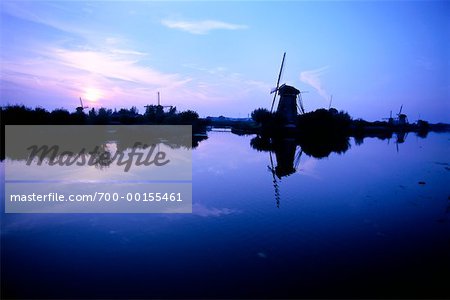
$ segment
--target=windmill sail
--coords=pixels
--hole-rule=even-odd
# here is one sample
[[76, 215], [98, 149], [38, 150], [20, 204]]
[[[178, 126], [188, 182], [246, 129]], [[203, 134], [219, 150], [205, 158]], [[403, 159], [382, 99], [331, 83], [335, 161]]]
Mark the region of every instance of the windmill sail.
[[285, 58], [286, 54], [286, 52], [284, 52], [281, 65], [280, 70], [277, 81], [277, 84], [275, 89], [273, 89], [271, 93], [275, 93], [274, 96], [273, 101], [271, 107], [271, 111], [272, 113], [273, 109], [277, 93], [276, 92], [278, 91], [282, 73], [284, 65]]

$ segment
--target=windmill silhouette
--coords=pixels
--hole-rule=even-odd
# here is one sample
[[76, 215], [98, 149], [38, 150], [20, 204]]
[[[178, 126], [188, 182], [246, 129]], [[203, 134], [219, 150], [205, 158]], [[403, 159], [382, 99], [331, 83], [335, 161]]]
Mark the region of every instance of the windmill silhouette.
[[393, 118], [392, 113], [392, 109], [390, 112], [390, 117], [388, 118], [381, 118], [384, 120], [388, 120], [388, 124], [390, 125], [401, 126], [408, 124], [408, 119], [406, 114], [402, 113], [403, 105], [404, 104], [402, 104], [398, 113], [396, 115], [398, 116], [395, 118]]
[[407, 116], [406, 114], [402, 114], [403, 103], [400, 108], [399, 113], [397, 115], [397, 125], [406, 125], [408, 122]]
[[388, 120], [388, 123], [392, 125], [394, 122], [394, 120], [392, 116], [392, 109], [390, 112], [390, 117], [388, 118], [381, 118], [384, 120]]
[[88, 108], [88, 106], [83, 106], [83, 102], [81, 97], [79, 98], [80, 102], [80, 106], [76, 108], [76, 111], [80, 113], [82, 113], [84, 109]]
[[271, 90], [271, 94], [275, 94], [273, 98], [270, 112], [273, 112], [276, 99], [278, 93], [279, 99], [276, 114], [282, 117], [285, 127], [295, 127], [296, 119], [298, 112], [305, 113], [305, 111], [301, 94], [303, 93], [294, 87], [283, 83], [280, 87], [280, 82], [281, 78], [284, 68], [285, 62], [286, 52], [284, 52], [280, 69], [278, 76], [277, 81], [276, 87]]

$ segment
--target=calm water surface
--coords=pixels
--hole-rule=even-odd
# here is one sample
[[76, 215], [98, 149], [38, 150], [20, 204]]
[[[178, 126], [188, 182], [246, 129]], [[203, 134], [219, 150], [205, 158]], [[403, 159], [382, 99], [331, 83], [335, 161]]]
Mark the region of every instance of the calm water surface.
[[6, 298], [164, 298], [303, 297], [450, 297], [448, 290], [450, 256], [450, 157], [449, 150], [450, 134], [430, 134], [425, 140], [410, 134], [403, 144], [368, 138], [360, 146], [351, 141], [351, 148], [343, 155], [332, 153], [328, 158], [318, 159], [296, 152], [296, 172], [280, 179], [270, 170], [277, 166], [277, 156], [273, 153], [256, 151], [249, 144], [253, 137], [239, 136], [224, 132], [208, 132], [209, 138], [193, 150], [193, 214], [1, 214], [1, 246], [2, 296]]

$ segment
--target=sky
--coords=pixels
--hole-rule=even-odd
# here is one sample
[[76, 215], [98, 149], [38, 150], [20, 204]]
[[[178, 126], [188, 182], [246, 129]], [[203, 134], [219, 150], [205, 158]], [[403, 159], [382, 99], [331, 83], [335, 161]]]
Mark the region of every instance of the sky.
[[0, 5], [0, 105], [22, 104], [32, 107], [40, 106], [48, 109], [65, 108], [74, 112], [81, 96], [85, 106], [115, 108], [136, 106], [142, 114], [145, 104], [157, 104], [157, 92], [160, 92], [162, 105], [174, 105], [179, 110], [195, 109], [202, 117], [211, 116], [247, 117], [255, 108], [270, 108], [273, 97], [269, 92], [275, 87], [283, 53], [287, 54], [281, 82], [292, 85], [301, 90], [304, 106], [307, 111], [328, 107], [332, 95], [332, 106], [350, 113], [352, 117], [374, 121], [398, 113], [401, 106], [412, 123], [419, 118], [434, 122], [450, 122], [450, 1], [315, 1], [261, 1], [174, 1], [91, 1], [15, 1], [1, 0]]

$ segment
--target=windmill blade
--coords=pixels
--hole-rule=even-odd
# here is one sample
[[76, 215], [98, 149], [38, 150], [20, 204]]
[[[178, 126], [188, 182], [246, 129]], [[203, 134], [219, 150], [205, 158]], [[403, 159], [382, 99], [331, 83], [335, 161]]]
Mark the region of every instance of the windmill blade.
[[271, 94], [277, 91], [279, 89], [275, 87], [274, 89], [273, 87], [270, 93]]
[[271, 166], [269, 168], [272, 172], [273, 175], [275, 175], [275, 171], [273, 162], [272, 153], [273, 152], [269, 151], [269, 154]]
[[[286, 54], [286, 52], [284, 52], [280, 69], [279, 75], [277, 81], [277, 83], [275, 91], [277, 91], [279, 89], [279, 85], [283, 69], [284, 65], [285, 58]], [[277, 93], [275, 92], [271, 107], [271, 111], [272, 113], [273, 109]]]
[[303, 151], [300, 147], [300, 151], [297, 154], [295, 159], [294, 166], [295, 170], [296, 168], [297, 170], [300, 162], [300, 159], [303, 153]]
[[270, 168], [268, 165], [269, 170], [272, 172], [273, 184], [274, 187], [276, 204], [277, 208], [281, 207], [280, 206], [280, 190], [278, 181], [276, 177], [276, 174], [273, 162], [272, 153], [273, 152], [269, 151], [269, 155], [271, 164]]
[[[273, 110], [274, 105], [276, 98], [277, 93], [275, 92], [272, 103], [270, 112], [274, 111]], [[275, 91], [278, 90], [278, 87], [277, 87]]]
[[298, 96], [298, 106], [297, 104], [299, 111], [303, 114], [305, 114], [305, 110], [303, 104], [301, 93]]
[[399, 111], [398, 115], [400, 115], [402, 111], [403, 104], [402, 104]]
[[81, 105], [79, 106], [83, 107], [83, 104], [81, 96], [79, 99], [80, 99], [80, 103]]

